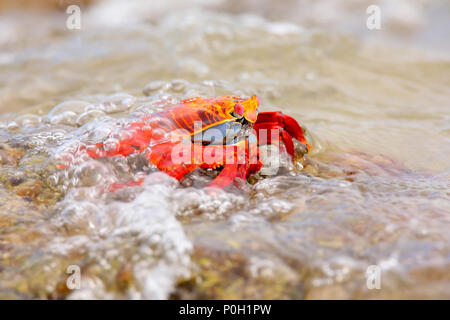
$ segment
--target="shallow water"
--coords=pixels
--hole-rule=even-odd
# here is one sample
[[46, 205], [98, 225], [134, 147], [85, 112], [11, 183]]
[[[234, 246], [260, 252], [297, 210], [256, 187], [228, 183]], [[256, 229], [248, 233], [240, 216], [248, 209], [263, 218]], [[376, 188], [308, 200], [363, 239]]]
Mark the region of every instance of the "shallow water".
[[[450, 279], [448, 275], [450, 260], [450, 104], [450, 61], [447, 51], [427, 51], [422, 48], [398, 48], [378, 42], [368, 44], [364, 37], [307, 28], [291, 23], [270, 21], [257, 15], [224, 13], [217, 10], [173, 10], [151, 19], [106, 27], [94, 15], [98, 7], [88, 10], [85, 27], [76, 32], [64, 29], [64, 15], [56, 13], [41, 14], [17, 12], [4, 17], [2, 24], [12, 32], [0, 38], [0, 161], [0, 296], [20, 298], [435, 298], [450, 298]], [[105, 160], [74, 158], [68, 169], [58, 170], [54, 166], [71, 155], [70, 151], [81, 144], [98, 142], [120, 125], [188, 97], [225, 95], [260, 96], [262, 111], [280, 110], [296, 118], [314, 136], [314, 149], [301, 170], [288, 169], [244, 187], [211, 194], [204, 188], [188, 187], [151, 168], [142, 156]], [[66, 286], [68, 265], [79, 265], [82, 273], [82, 289], [70, 291]], [[367, 290], [365, 272], [371, 264], [381, 267], [381, 290]], [[144, 186], [123, 188], [113, 193], [104, 192], [105, 186], [121, 181], [145, 177]], [[198, 176], [200, 182], [209, 178]]]

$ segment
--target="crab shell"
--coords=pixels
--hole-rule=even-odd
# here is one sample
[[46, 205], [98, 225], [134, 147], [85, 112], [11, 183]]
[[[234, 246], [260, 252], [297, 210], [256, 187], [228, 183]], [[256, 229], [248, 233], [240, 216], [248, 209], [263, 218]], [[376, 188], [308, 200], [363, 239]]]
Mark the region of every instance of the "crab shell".
[[[225, 148], [232, 150], [233, 157], [236, 162], [235, 152], [247, 149], [248, 137], [239, 140], [229, 141], [225, 144], [221, 141], [211, 141], [203, 134], [213, 128], [224, 138], [231, 132], [231, 139], [241, 133], [243, 126], [251, 127], [257, 120], [259, 100], [255, 95], [250, 98], [243, 98], [236, 96], [221, 96], [223, 97], [207, 98], [197, 97], [181, 101], [181, 103], [163, 110], [143, 119], [143, 123], [147, 124], [148, 132], [143, 139], [139, 139], [139, 135], [146, 131], [140, 123], [136, 124], [138, 130], [132, 134], [134, 141], [147, 140], [150, 147], [148, 159], [160, 169], [180, 179], [178, 174], [171, 174], [180, 167], [168, 159], [167, 154], [187, 136], [192, 137], [192, 141], [201, 145], [200, 152], [192, 152], [189, 163], [183, 164], [183, 168], [193, 169], [193, 164], [204, 168], [210, 168], [214, 169], [226, 163], [226, 157], [217, 162], [209, 163], [202, 162], [202, 155], [205, 148], [214, 149], [209, 151], [213, 153], [221, 151], [225, 155]], [[142, 148], [134, 145], [135, 150], [141, 150]], [[141, 146], [147, 148], [147, 142]]]
[[181, 129], [190, 135], [194, 135], [200, 132], [223, 123], [236, 121], [242, 118], [242, 117], [252, 124], [256, 122], [258, 113], [259, 99], [255, 96], [246, 99], [236, 96], [221, 96], [223, 97], [207, 98], [198, 97], [182, 100], [180, 104], [175, 105], [144, 119], [145, 120], [154, 120], [151, 125], [154, 129], [158, 128], [170, 132]]

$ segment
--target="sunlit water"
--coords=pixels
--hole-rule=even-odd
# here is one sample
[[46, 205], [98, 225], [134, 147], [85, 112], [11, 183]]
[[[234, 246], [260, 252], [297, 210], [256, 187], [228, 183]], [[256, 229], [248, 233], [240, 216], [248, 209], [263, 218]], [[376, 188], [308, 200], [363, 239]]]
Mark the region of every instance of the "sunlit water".
[[[354, 37], [309, 30], [294, 24], [271, 22], [254, 15], [235, 15], [199, 10], [170, 12], [156, 22], [117, 27], [87, 27], [75, 32], [64, 29], [64, 15], [45, 19], [35, 15], [25, 17], [34, 28], [22, 30], [14, 19], [4, 21], [14, 35], [30, 34], [22, 41], [11, 41], [2, 33], [0, 59], [0, 180], [0, 297], [22, 298], [419, 298], [450, 298], [450, 181], [450, 60], [442, 54], [367, 45]], [[141, 155], [103, 160], [73, 157], [69, 167], [60, 171], [54, 167], [79, 145], [99, 142], [117, 127], [186, 98], [200, 95], [209, 97], [227, 94], [260, 96], [263, 111], [280, 110], [296, 118], [315, 137], [314, 151], [303, 164], [304, 170], [290, 168], [238, 189], [210, 193], [205, 189], [184, 185], [151, 167]], [[82, 272], [82, 289], [70, 291], [66, 286], [68, 265], [78, 265]], [[366, 285], [366, 269], [373, 264], [381, 269], [381, 290], [369, 290]], [[113, 193], [105, 192], [105, 185], [145, 177], [144, 185], [123, 188]]]

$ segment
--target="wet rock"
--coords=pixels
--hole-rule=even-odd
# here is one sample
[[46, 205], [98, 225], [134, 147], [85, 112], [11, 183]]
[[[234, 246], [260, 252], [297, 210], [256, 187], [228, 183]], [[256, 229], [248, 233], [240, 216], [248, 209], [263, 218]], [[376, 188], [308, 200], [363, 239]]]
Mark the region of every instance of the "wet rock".
[[35, 198], [41, 193], [44, 186], [44, 183], [40, 180], [29, 180], [19, 185], [15, 190], [18, 195], [25, 197]]
[[319, 287], [315, 287], [309, 290], [306, 295], [306, 299], [311, 300], [331, 299], [332, 300], [341, 300], [350, 299], [351, 297], [348, 290], [341, 285], [335, 284], [336, 285], [323, 286]]
[[15, 172], [11, 177], [9, 177], [8, 181], [11, 186], [16, 186], [24, 182], [24, 181], [26, 177], [26, 173], [22, 171], [17, 171], [19, 172]]
[[25, 150], [18, 148], [12, 148], [6, 144], [0, 144], [0, 164], [3, 165], [14, 166], [18, 164], [18, 162], [24, 154]]
[[0, 164], [3, 165], [16, 165], [17, 161], [14, 156], [7, 152], [3, 150], [0, 150]]
[[192, 260], [196, 263], [198, 268], [192, 277], [179, 281], [177, 287], [171, 298], [184, 299], [245, 299], [249, 298], [256, 299], [298, 299], [303, 297], [303, 292], [302, 285], [299, 281], [296, 274], [291, 269], [276, 262], [248, 256], [242, 253], [236, 252], [227, 252], [200, 247], [196, 247]]
[[318, 167], [312, 164], [310, 164], [304, 167], [304, 171], [305, 171], [315, 176], [317, 176], [319, 173]]
[[122, 266], [122, 267], [119, 271], [116, 278], [117, 279], [117, 283], [116, 284], [118, 288], [120, 291], [124, 291], [129, 288], [132, 284], [133, 280], [134, 280], [133, 275], [132, 265], [127, 263]]

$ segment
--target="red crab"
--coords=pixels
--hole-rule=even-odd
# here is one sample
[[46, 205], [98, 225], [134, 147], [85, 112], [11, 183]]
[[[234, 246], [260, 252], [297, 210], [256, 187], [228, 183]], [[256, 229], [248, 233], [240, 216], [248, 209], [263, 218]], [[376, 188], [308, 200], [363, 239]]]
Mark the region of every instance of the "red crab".
[[[287, 152], [294, 161], [295, 155], [293, 138], [304, 144], [308, 153], [310, 147], [305, 138], [303, 130], [295, 119], [279, 111], [258, 113], [259, 99], [255, 96], [248, 98], [242, 98], [238, 96], [222, 96], [213, 98], [196, 97], [184, 100], [177, 104], [132, 123], [103, 141], [86, 149], [89, 156], [93, 158], [101, 158], [117, 156], [127, 156], [131, 154], [145, 152], [146, 159], [160, 170], [179, 180], [196, 168], [200, 168], [220, 171], [217, 176], [209, 185], [215, 187], [223, 188], [237, 179], [244, 180], [261, 169], [259, 146], [265, 144], [278, 144], [280, 140], [284, 143]], [[141, 181], [128, 184], [140, 184]]]

